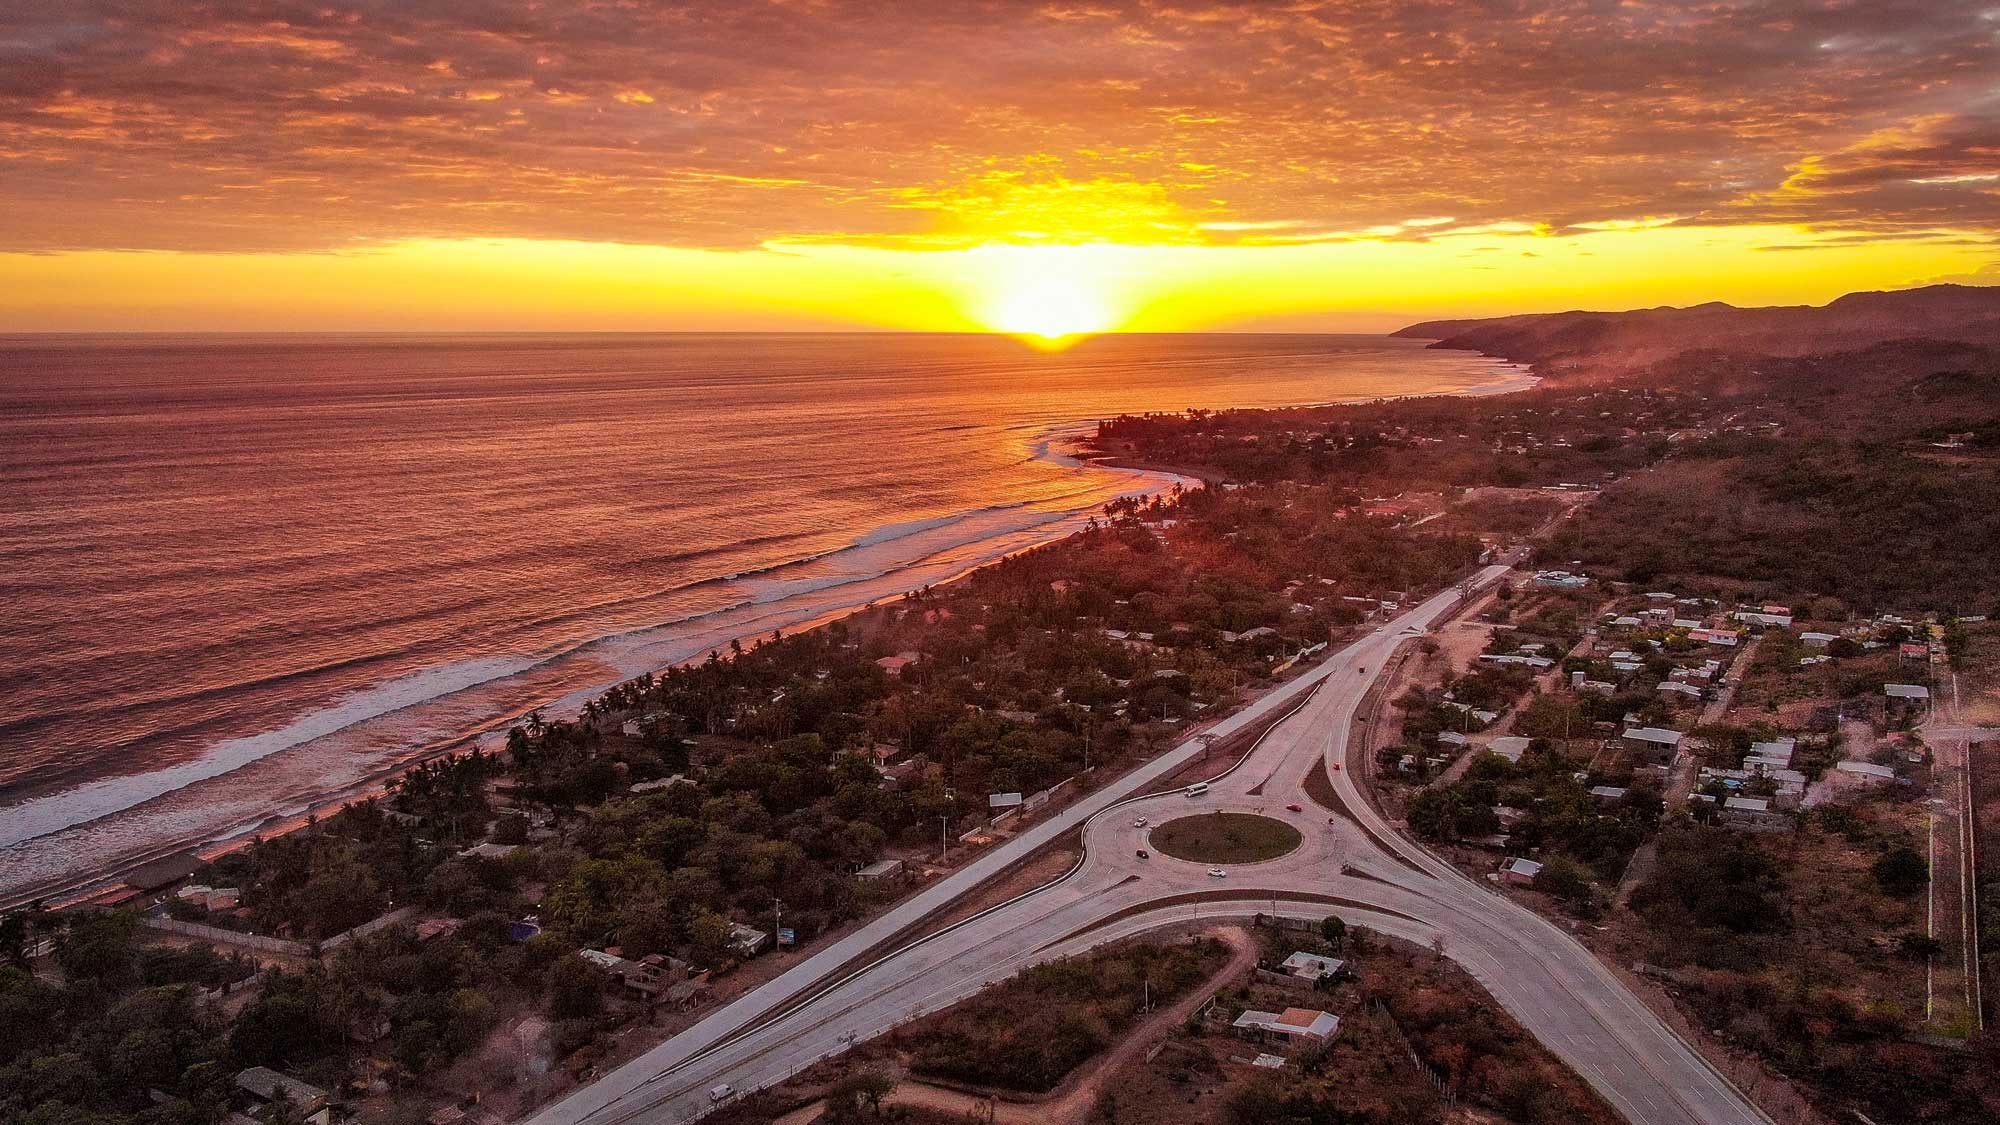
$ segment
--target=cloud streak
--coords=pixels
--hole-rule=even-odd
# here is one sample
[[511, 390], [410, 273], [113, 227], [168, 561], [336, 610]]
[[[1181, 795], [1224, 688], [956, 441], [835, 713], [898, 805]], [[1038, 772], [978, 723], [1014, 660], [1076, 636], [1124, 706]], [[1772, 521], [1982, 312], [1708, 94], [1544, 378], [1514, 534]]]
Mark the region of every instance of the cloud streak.
[[1701, 226], [1785, 222], [1849, 234], [2000, 233], [2000, 18], [1960, 3], [1508, 3], [1453, 4], [1064, 0], [935, 4], [792, 0], [644, 4], [591, 0], [193, 0], [75, 0], [0, 13], [0, 250], [316, 251], [416, 238], [536, 238], [715, 248], [794, 242], [928, 249], [1001, 241], [1120, 241], [1207, 245], [1434, 238], [1465, 230], [1577, 230], [1662, 221]]

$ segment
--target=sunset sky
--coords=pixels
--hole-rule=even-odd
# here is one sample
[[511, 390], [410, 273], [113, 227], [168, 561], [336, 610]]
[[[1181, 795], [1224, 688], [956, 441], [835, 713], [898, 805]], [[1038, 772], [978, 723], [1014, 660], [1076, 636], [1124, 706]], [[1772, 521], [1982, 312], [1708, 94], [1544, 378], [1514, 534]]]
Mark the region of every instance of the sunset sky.
[[849, 2], [830, 0], [661, 4], [581, 0], [68, 0], [0, 6], [0, 329], [989, 329], [1053, 333], [1115, 329], [1386, 329], [1424, 316], [1701, 302], [1818, 303], [1848, 291], [1947, 280], [2000, 283], [2000, 3], [1583, 3]]

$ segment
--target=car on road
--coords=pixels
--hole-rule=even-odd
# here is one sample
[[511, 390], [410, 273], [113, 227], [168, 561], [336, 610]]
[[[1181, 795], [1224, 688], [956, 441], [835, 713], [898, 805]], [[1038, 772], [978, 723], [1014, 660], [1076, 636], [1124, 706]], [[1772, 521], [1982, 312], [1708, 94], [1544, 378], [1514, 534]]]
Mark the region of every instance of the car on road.
[[1150, 858], [1148, 850], [1142, 848], [1136, 850], [1136, 857], [1143, 860]]
[[733, 1087], [726, 1082], [712, 1087], [708, 1092], [708, 1098], [712, 1104], [718, 1104], [728, 1099], [733, 1093]]
[[1297, 803], [1291, 803], [1286, 805], [1287, 810], [1295, 813], [1304, 811], [1301, 805]]
[[1208, 875], [1213, 878], [1221, 878], [1226, 877], [1227, 872], [1224, 868], [1216, 867], [1208, 870]]
[[1186, 797], [1192, 798], [1200, 796], [1210, 791], [1210, 785], [1206, 782], [1200, 782], [1188, 786], [1184, 788], [1183, 792]]
[[1146, 828], [1149, 823], [1148, 818], [1142, 816], [1134, 819], [1133, 824], [1133, 828]]

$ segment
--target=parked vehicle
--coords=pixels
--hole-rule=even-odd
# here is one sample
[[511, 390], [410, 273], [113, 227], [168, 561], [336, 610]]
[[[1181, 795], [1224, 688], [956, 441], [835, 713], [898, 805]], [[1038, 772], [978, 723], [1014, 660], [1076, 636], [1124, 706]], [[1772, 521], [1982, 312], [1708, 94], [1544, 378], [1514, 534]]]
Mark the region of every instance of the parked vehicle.
[[1143, 849], [1137, 849], [1136, 854], [1137, 858], [1144, 860], [1150, 858], [1148, 850], [1141, 848]]
[[1296, 803], [1290, 803], [1286, 805], [1287, 810], [1295, 813], [1304, 811], [1301, 805]]
[[1221, 878], [1226, 877], [1227, 871], [1219, 867], [1209, 869], [1208, 875], [1213, 878]]
[[728, 1099], [733, 1093], [733, 1087], [726, 1082], [712, 1087], [707, 1094], [712, 1104], [718, 1104]]
[[1209, 783], [1203, 782], [1187, 786], [1183, 791], [1185, 796], [1192, 798], [1200, 796], [1208, 792], [1210, 788]]

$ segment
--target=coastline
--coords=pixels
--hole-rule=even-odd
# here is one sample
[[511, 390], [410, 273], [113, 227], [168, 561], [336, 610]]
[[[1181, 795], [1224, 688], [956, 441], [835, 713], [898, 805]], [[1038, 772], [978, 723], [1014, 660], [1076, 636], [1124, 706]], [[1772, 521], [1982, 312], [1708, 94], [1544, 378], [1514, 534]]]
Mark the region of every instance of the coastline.
[[[246, 819], [226, 828], [176, 836], [102, 862], [86, 862], [57, 876], [19, 883], [0, 894], [0, 910], [39, 900], [63, 906], [91, 901], [119, 888], [132, 871], [155, 861], [191, 853], [205, 861], [241, 848], [254, 840], [290, 833], [345, 805], [379, 796], [388, 782], [420, 764], [475, 747], [496, 748], [507, 729], [536, 709], [558, 719], [576, 714], [589, 699], [635, 675], [699, 659], [734, 640], [747, 642], [778, 629], [790, 632], [821, 627], [917, 589], [954, 582], [1006, 558], [1058, 542], [1076, 533], [1111, 496], [1151, 496], [1175, 487], [1215, 478], [1186, 467], [1123, 459], [1086, 446], [1095, 421], [1075, 420], [1048, 426], [1029, 442], [1034, 457], [1082, 471], [1129, 476], [1129, 487], [1106, 492], [1091, 504], [1025, 529], [1006, 530], [938, 554], [974, 554], [974, 560], [946, 571], [924, 564], [933, 554], [901, 562], [886, 573], [826, 587], [830, 592], [852, 587], [852, 597], [822, 598], [787, 613], [759, 614], [756, 598], [747, 603], [740, 626], [709, 636], [693, 650], [640, 668], [621, 668], [615, 677], [494, 713], [447, 734], [427, 738], [292, 807], [275, 807], [252, 822]], [[1312, 409], [1441, 394], [1480, 397], [1526, 390], [1541, 380], [1512, 364], [1495, 363], [1496, 369], [1516, 368], [1488, 385], [1406, 395], [1335, 399], [1253, 409]], [[48, 833], [48, 838], [74, 832], [148, 804], [151, 799]], [[606, 637], [580, 641], [571, 651], [580, 652], [614, 639]], [[767, 604], [778, 608], [788, 599], [778, 598]], [[652, 628], [667, 628], [683, 622], [666, 622]]]
[[[507, 730], [535, 710], [557, 719], [575, 717], [587, 701], [640, 672], [570, 691], [560, 697], [489, 718], [468, 729], [441, 735], [301, 807], [273, 812], [254, 823], [212, 834], [171, 840], [90, 870], [0, 893], [0, 912], [40, 901], [53, 910], [84, 905], [122, 888], [124, 878], [145, 865], [192, 853], [206, 863], [260, 840], [289, 834], [345, 806], [381, 797], [388, 783], [421, 764], [472, 749], [497, 750]], [[1100, 510], [1097, 504], [1066, 513], [1028, 531], [994, 536], [982, 543], [989, 544], [1024, 535], [1032, 541], [1007, 546], [940, 577], [905, 582], [908, 577], [925, 573], [922, 557], [882, 575], [850, 584], [871, 587], [866, 597], [796, 615], [758, 617], [755, 628], [736, 632], [694, 653], [647, 668], [654, 672], [704, 659], [710, 650], [725, 649], [732, 640], [747, 644], [780, 629], [788, 634], [817, 629], [855, 616], [921, 588], [953, 584], [1002, 561], [1069, 539]], [[1206, 479], [1187, 470], [1161, 465], [1124, 464], [1082, 448], [1095, 422], [1074, 422], [1048, 428], [1034, 444], [1038, 456], [1072, 468], [1123, 474], [1135, 484], [1116, 493], [1117, 497], [1149, 497]], [[87, 828], [89, 820], [61, 831]], [[581, 642], [580, 649], [609, 638]]]

